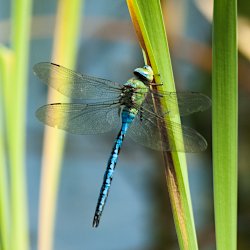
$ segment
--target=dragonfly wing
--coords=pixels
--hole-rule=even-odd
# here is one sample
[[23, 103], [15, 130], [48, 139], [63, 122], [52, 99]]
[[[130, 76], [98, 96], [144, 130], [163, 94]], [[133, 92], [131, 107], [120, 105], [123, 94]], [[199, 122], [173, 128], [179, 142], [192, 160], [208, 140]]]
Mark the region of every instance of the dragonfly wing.
[[186, 116], [196, 112], [201, 112], [207, 110], [211, 105], [211, 99], [207, 96], [201, 93], [195, 92], [171, 92], [151, 91], [152, 95], [151, 97], [155, 98], [156, 102], [156, 103], [160, 103], [158, 100], [162, 98], [165, 98], [167, 102], [169, 111], [165, 111], [166, 114], [167, 112], [170, 116], [174, 116], [177, 114], [176, 105], [178, 102], [179, 112], [181, 116]]
[[[128, 131], [128, 135], [137, 143], [152, 149], [162, 151], [170, 151], [187, 152], [191, 153], [203, 151], [207, 148], [207, 143], [205, 139], [195, 130], [177, 123], [168, 121], [167, 126], [165, 124], [165, 120], [161, 117], [153, 113], [143, 110], [136, 117], [130, 127]], [[166, 131], [166, 127], [168, 136], [162, 136], [160, 131]], [[175, 135], [175, 140], [173, 139]]]
[[107, 80], [81, 74], [56, 64], [45, 62], [34, 65], [33, 70], [37, 77], [41, 80], [46, 84], [55, 89], [64, 95], [72, 98], [79, 99], [97, 99], [101, 98], [110, 99], [115, 99], [119, 97], [121, 92], [121, 85], [117, 83]]
[[71, 133], [76, 134], [93, 134], [104, 133], [109, 131], [117, 127], [120, 123], [120, 118], [119, 114], [120, 104], [88, 104], [66, 103], [55, 103], [42, 106], [36, 111], [36, 115], [39, 120], [45, 124], [52, 127], [64, 130]]

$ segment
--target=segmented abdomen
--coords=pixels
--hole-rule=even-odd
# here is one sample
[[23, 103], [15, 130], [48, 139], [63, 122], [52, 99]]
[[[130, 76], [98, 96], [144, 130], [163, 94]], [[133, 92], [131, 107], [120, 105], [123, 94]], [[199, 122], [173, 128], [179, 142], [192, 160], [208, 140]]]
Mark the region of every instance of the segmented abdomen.
[[114, 172], [118, 158], [118, 157], [123, 140], [128, 128], [130, 124], [133, 120], [135, 116], [136, 115], [132, 113], [125, 109], [125, 110], [122, 111], [122, 126], [120, 131], [117, 137], [109, 159], [107, 164], [107, 168], [104, 175], [103, 179], [103, 183], [100, 192], [97, 204], [93, 221], [93, 227], [97, 227], [99, 224], [100, 219], [109, 193], [109, 191], [113, 177]]

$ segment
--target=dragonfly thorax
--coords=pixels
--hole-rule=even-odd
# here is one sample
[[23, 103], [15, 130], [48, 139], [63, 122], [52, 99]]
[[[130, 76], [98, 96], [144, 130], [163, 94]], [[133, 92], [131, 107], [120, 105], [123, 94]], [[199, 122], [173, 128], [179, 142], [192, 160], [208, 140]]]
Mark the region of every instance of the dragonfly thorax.
[[130, 78], [124, 85], [122, 91], [120, 102], [125, 106], [130, 109], [132, 108], [138, 110], [142, 104], [149, 90], [149, 88], [141, 81], [135, 78]]

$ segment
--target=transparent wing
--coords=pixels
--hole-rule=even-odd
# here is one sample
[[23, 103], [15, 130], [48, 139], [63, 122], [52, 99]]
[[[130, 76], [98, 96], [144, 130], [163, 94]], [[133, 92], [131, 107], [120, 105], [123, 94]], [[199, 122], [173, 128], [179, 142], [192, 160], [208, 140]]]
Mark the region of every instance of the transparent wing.
[[45, 62], [34, 65], [33, 70], [37, 77], [41, 80], [46, 84], [55, 89], [64, 95], [72, 98], [79, 99], [96, 99], [103, 98], [109, 99], [118, 98], [121, 92], [121, 85], [117, 83], [107, 80], [99, 78], [89, 76], [78, 73], [56, 64]]
[[[166, 126], [163, 118], [154, 113], [149, 110], [146, 110], [142, 108], [131, 125], [128, 131], [128, 135], [137, 143], [152, 149], [162, 151], [170, 151], [187, 152], [191, 153], [203, 151], [207, 148], [207, 143], [205, 139], [195, 130], [177, 123], [172, 122], [168, 122], [167, 126]], [[167, 127], [168, 136], [164, 137], [161, 136], [160, 131], [165, 131], [165, 127]], [[176, 145], [174, 142], [173, 133], [176, 137]]]
[[109, 131], [115, 128], [120, 125], [120, 118], [119, 114], [120, 104], [87, 104], [65, 103], [55, 103], [42, 106], [36, 111], [36, 115], [39, 120], [45, 124], [52, 127], [64, 130], [71, 133], [76, 134], [93, 134], [104, 133]]
[[[193, 92], [171, 92], [151, 91], [152, 95], [150, 98], [152, 99], [152, 97], [158, 100], [164, 97], [169, 105], [169, 109], [168, 113], [171, 117], [177, 114], [177, 112], [175, 108], [176, 106], [176, 99], [177, 101], [180, 115], [182, 116], [186, 116], [196, 112], [201, 112], [208, 109], [211, 105], [211, 99], [207, 96], [201, 93]], [[166, 111], [162, 111], [166, 113], [168, 112]], [[156, 101], [156, 103], [160, 103], [158, 102]], [[147, 101], [150, 102], [150, 100]]]

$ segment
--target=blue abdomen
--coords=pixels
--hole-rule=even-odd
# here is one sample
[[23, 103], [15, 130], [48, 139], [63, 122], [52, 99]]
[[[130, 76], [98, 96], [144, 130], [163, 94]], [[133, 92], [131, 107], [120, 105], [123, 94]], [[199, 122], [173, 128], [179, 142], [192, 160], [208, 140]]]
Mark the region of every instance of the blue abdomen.
[[103, 179], [103, 183], [101, 188], [100, 193], [97, 204], [93, 222], [93, 227], [97, 227], [99, 224], [100, 219], [109, 193], [109, 191], [113, 177], [114, 172], [118, 158], [118, 157], [123, 140], [129, 126], [135, 117], [135, 114], [131, 112], [127, 109], [125, 108], [122, 112], [122, 126], [120, 131], [115, 141], [115, 143], [111, 153]]

